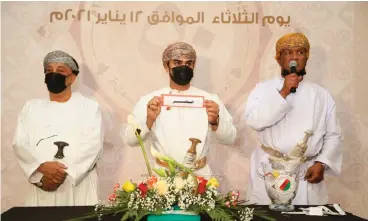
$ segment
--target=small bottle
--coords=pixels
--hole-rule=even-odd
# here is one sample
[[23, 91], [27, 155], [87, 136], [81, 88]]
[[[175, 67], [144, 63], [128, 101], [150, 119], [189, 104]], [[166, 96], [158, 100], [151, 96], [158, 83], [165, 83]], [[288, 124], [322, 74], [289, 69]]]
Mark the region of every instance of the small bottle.
[[187, 167], [191, 169], [195, 169], [195, 165], [196, 155], [196, 145], [202, 142], [199, 139], [193, 138], [188, 139], [192, 142], [190, 149], [187, 152], [184, 158], [184, 163], [183, 163], [185, 167]]

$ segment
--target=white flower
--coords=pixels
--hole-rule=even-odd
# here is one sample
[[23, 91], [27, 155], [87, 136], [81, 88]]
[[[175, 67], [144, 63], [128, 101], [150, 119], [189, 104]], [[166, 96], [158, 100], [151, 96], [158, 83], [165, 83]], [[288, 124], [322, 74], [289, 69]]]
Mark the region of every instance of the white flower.
[[129, 125], [131, 125], [134, 131], [137, 131], [135, 130], [139, 129], [139, 124], [137, 124], [135, 120], [133, 115], [128, 115], [127, 117], [127, 121]]
[[169, 187], [166, 181], [164, 180], [160, 180], [156, 182], [156, 189], [157, 189], [159, 194], [161, 195], [165, 195], [168, 191]]
[[175, 176], [174, 182], [176, 190], [180, 190], [184, 187], [185, 183], [184, 181], [181, 177], [177, 176], [176, 178]]
[[153, 148], [149, 148], [151, 149], [151, 152], [152, 156], [153, 156], [163, 161], [170, 162], [172, 163], [174, 160], [157, 151]]
[[155, 157], [160, 158], [160, 157], [164, 156], [164, 155], [160, 153], [153, 148], [151, 148], [151, 155]]
[[194, 184], [194, 181], [193, 176], [189, 175], [186, 180], [188, 184]]
[[254, 208], [251, 209], [247, 207], [244, 209], [239, 211], [238, 214], [239, 212], [239, 217], [241, 221], [249, 221], [253, 219], [253, 214]]

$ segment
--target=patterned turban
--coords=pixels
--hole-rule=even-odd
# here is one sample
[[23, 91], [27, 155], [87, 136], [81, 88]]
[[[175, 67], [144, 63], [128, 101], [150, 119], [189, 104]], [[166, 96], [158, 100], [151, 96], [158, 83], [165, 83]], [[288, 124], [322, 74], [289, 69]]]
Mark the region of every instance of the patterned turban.
[[49, 63], [62, 63], [70, 67], [73, 72], [73, 73], [77, 75], [79, 72], [79, 67], [75, 59], [71, 56], [63, 51], [58, 50], [49, 53], [46, 55], [43, 62], [44, 70], [46, 73], [46, 68]]
[[168, 61], [172, 60], [173, 59], [175, 60], [184, 59], [182, 58], [187, 59], [195, 61], [196, 59], [196, 53], [193, 47], [190, 45], [184, 42], [177, 42], [168, 46], [163, 53], [162, 58], [164, 65], [166, 65]]
[[276, 46], [276, 54], [275, 58], [278, 59], [280, 58], [282, 50], [297, 47], [301, 47], [305, 48], [306, 52], [306, 56], [307, 60], [309, 58], [309, 54], [310, 46], [309, 42], [307, 38], [304, 34], [300, 33], [291, 33], [283, 36], [277, 41]]

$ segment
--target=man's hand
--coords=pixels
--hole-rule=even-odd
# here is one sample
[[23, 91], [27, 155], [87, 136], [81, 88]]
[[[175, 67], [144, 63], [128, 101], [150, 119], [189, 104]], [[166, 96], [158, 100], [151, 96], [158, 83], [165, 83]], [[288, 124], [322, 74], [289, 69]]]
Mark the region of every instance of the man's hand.
[[41, 172], [44, 176], [46, 178], [54, 183], [62, 183], [65, 179], [67, 174], [64, 169], [68, 169], [67, 168], [64, 164], [54, 161], [52, 162], [46, 162], [40, 165], [37, 171]]
[[155, 96], [148, 102], [147, 107], [147, 126], [150, 130], [152, 128], [153, 124], [155, 121], [158, 115], [160, 114], [161, 110], [161, 97]]
[[[208, 122], [211, 123], [217, 123], [217, 121], [219, 117], [219, 106], [216, 102], [209, 100], [205, 100], [204, 102], [204, 106], [206, 109], [208, 117]], [[218, 125], [213, 125], [212, 128], [215, 132], [217, 129]]]
[[314, 165], [309, 168], [308, 169], [304, 178], [304, 180], [306, 180], [311, 183], [317, 183], [321, 182], [324, 178], [324, 171], [325, 169], [321, 162], [315, 162]]
[[279, 92], [283, 98], [286, 98], [291, 92], [291, 88], [298, 88], [299, 84], [299, 82], [303, 80], [303, 76], [299, 76], [294, 73], [292, 74], [290, 74], [284, 77], [284, 83], [283, 87]]
[[42, 186], [41, 189], [43, 189], [45, 191], [51, 192], [56, 190], [62, 183], [56, 183], [49, 179], [45, 177], [43, 177], [41, 181], [42, 182]]

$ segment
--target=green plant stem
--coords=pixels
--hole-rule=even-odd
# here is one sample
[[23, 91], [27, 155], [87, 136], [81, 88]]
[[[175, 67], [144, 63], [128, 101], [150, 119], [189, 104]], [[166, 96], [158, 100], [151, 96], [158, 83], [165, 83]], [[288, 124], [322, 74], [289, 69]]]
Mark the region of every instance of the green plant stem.
[[136, 136], [142, 150], [145, 161], [149, 175], [151, 178], [152, 176], [152, 170], [151, 168], [148, 160], [146, 151], [144, 147], [143, 141], [140, 135], [136, 133]]

